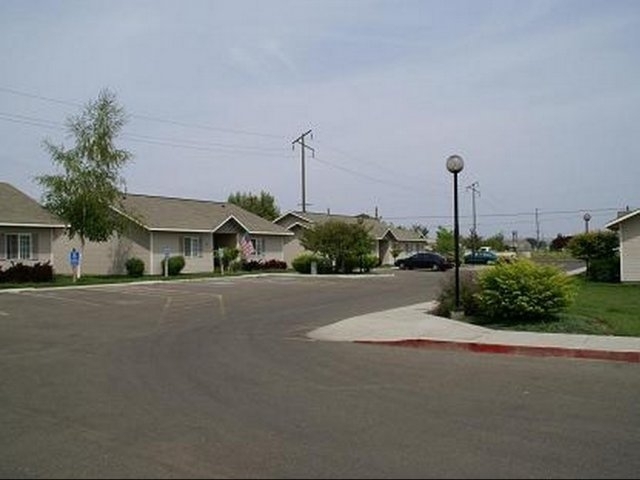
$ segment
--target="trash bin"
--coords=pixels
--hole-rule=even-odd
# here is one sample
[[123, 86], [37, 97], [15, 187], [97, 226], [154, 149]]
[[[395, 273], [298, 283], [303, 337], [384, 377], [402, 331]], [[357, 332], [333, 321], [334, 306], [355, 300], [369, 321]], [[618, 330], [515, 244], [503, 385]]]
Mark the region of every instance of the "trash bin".
[[311, 275], [317, 275], [317, 262], [313, 261], [311, 263]]

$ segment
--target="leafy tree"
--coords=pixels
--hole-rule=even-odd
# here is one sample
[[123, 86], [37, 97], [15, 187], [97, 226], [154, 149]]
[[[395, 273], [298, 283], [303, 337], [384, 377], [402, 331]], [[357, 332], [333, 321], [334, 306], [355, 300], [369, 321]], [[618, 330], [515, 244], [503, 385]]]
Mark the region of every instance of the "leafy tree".
[[568, 248], [572, 256], [579, 259], [588, 260], [596, 258], [606, 258], [615, 256], [619, 241], [617, 233], [612, 231], [598, 231], [575, 235], [568, 244]]
[[561, 251], [565, 249], [568, 245], [573, 236], [564, 236], [559, 233], [555, 239], [550, 242], [550, 250], [555, 251]]
[[428, 238], [429, 231], [428, 227], [426, 225], [418, 224], [413, 224], [411, 228], [413, 230], [416, 232], [420, 233], [424, 238]]
[[494, 235], [483, 240], [482, 244], [490, 247], [494, 251], [501, 252], [509, 249], [505, 241], [504, 235], [501, 232]]
[[587, 271], [587, 278], [594, 280], [604, 280], [615, 281], [615, 277], [619, 274], [618, 254], [619, 238], [617, 233], [612, 231], [596, 231], [575, 235], [569, 242], [567, 247], [573, 257], [581, 259], [586, 261]]
[[274, 196], [262, 190], [259, 195], [254, 194], [250, 192], [237, 192], [233, 194], [230, 194], [227, 201], [270, 221], [274, 220], [280, 216], [280, 211], [276, 203]]
[[545, 249], [547, 245], [545, 241], [543, 240], [539, 240], [539, 241], [535, 238], [531, 237], [527, 237], [525, 240], [528, 242], [533, 250], [538, 250]]
[[400, 244], [396, 242], [393, 242], [392, 247], [391, 245], [390, 253], [393, 258], [394, 262], [398, 256], [402, 253], [403, 250]]
[[436, 241], [435, 250], [439, 253], [446, 255], [453, 256], [455, 248], [455, 243], [454, 238], [453, 231], [446, 228], [442, 226], [438, 226], [436, 234]]
[[301, 244], [305, 249], [319, 254], [329, 259], [337, 272], [350, 273], [357, 265], [361, 265], [364, 257], [370, 253], [374, 243], [374, 239], [370, 234], [370, 228], [366, 227], [362, 221], [355, 223], [348, 223], [335, 220], [331, 220], [317, 225], [311, 229], [305, 230], [301, 239]]
[[483, 243], [483, 239], [475, 232], [471, 231], [468, 237], [461, 238], [461, 243], [465, 248], [473, 251], [477, 251]]
[[63, 173], [35, 177], [44, 189], [43, 200], [44, 205], [67, 222], [69, 239], [78, 235], [81, 242], [81, 255], [84, 251], [86, 240], [100, 242], [108, 240], [115, 231], [121, 232], [125, 225], [121, 217], [114, 213], [113, 207], [122, 209], [121, 192], [124, 188], [124, 179], [119, 172], [132, 157], [128, 151], [116, 148], [114, 142], [126, 121], [124, 110], [117, 102], [115, 94], [106, 89], [100, 92], [97, 99], [88, 103], [81, 114], [68, 119], [68, 129], [75, 139], [75, 146], [69, 149], [54, 144], [47, 140], [43, 141], [45, 148], [51, 156], [54, 163]]

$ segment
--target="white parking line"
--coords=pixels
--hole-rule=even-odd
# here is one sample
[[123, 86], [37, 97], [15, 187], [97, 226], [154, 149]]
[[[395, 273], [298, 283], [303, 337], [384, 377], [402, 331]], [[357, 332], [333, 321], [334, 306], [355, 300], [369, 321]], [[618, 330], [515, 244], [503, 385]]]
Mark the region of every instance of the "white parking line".
[[63, 297], [52, 295], [38, 294], [31, 292], [22, 292], [19, 294], [39, 298], [43, 298], [72, 303], [79, 304], [94, 306], [98, 307], [103, 306], [103, 304], [72, 298]]
[[9, 313], [2, 311], [0, 311], [0, 316], [9, 316]]

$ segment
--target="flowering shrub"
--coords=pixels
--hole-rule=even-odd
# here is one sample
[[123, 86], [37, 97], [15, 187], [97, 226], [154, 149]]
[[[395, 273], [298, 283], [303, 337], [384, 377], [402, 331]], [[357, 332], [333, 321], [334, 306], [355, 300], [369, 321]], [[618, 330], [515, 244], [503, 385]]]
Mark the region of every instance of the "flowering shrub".
[[479, 279], [480, 293], [476, 294], [483, 316], [497, 320], [516, 322], [522, 320], [542, 320], [550, 317], [567, 307], [572, 301], [575, 291], [571, 278], [554, 266], [537, 265], [530, 261], [522, 259], [512, 263], [500, 263], [480, 274]]
[[7, 270], [3, 270], [0, 266], [0, 283], [6, 283], [49, 282], [53, 281], [53, 268], [49, 262], [43, 263], [38, 262], [31, 266], [20, 263], [15, 264], [13, 263]]
[[272, 259], [265, 261], [262, 260], [258, 261], [254, 260], [242, 262], [242, 270], [246, 271], [263, 270], [286, 270], [287, 266], [286, 262], [274, 259]]

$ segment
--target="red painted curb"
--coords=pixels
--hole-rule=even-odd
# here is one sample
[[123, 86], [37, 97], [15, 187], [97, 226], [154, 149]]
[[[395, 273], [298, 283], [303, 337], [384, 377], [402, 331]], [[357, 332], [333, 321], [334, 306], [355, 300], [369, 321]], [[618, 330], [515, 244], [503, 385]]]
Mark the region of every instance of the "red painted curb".
[[517, 345], [491, 344], [471, 342], [461, 342], [425, 339], [406, 339], [400, 340], [377, 341], [373, 340], [356, 341], [353, 343], [372, 344], [418, 348], [436, 348], [454, 350], [463, 350], [481, 353], [526, 355], [535, 356], [546, 356], [567, 357], [640, 363], [640, 351], [611, 351], [588, 349], [580, 349], [556, 347], [523, 346]]

